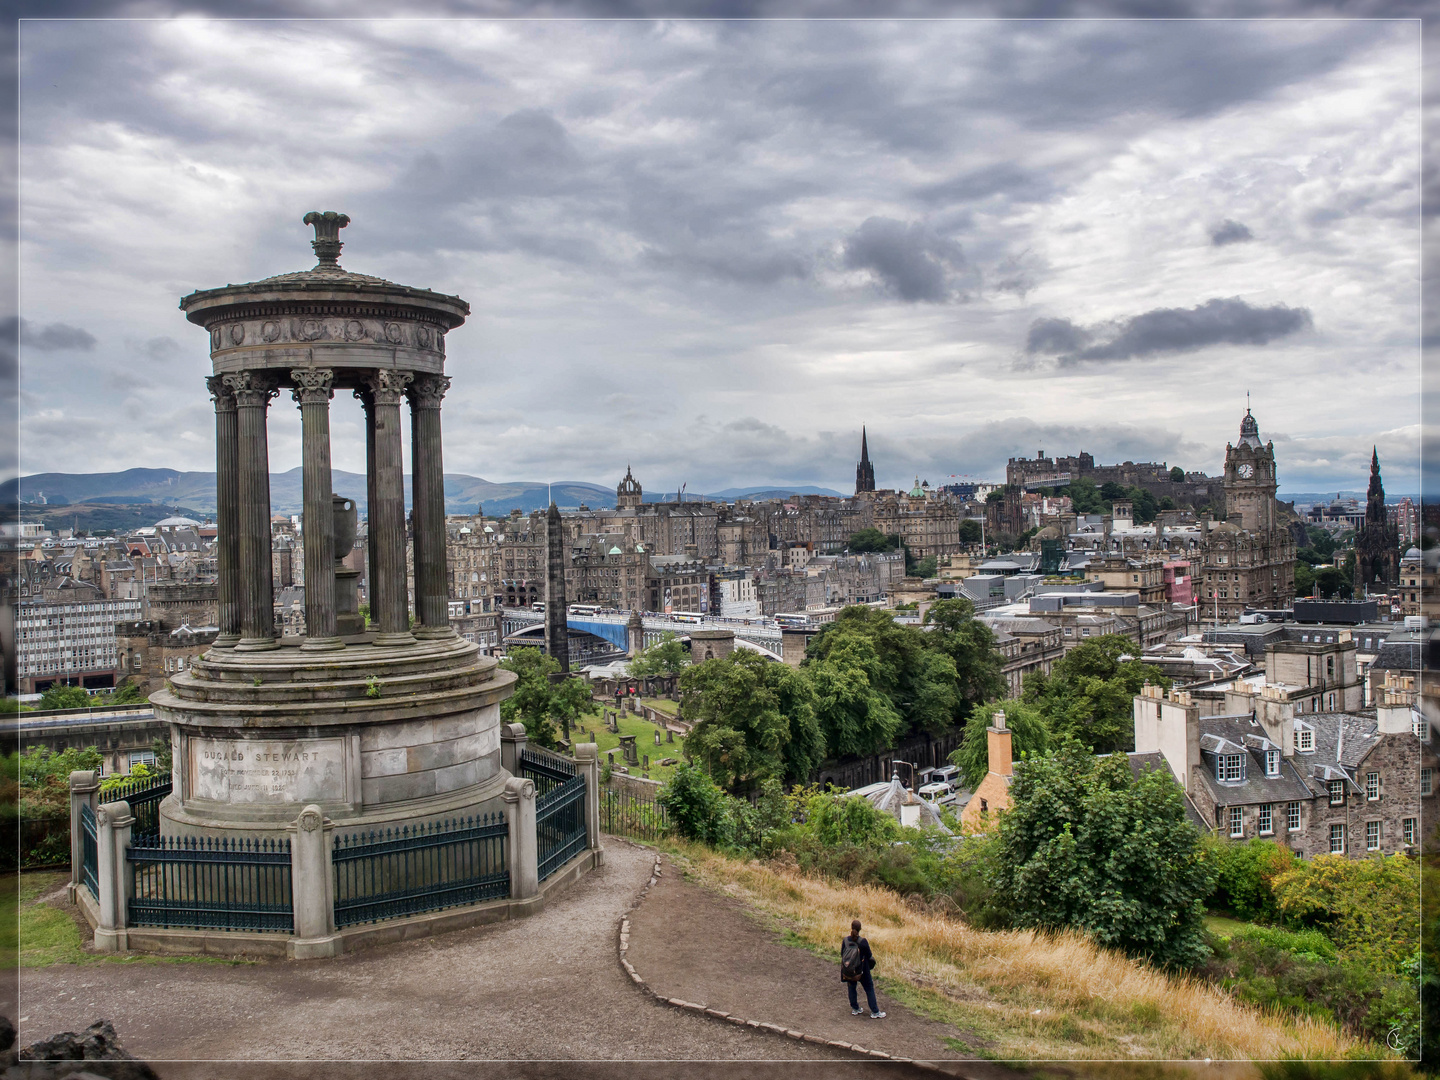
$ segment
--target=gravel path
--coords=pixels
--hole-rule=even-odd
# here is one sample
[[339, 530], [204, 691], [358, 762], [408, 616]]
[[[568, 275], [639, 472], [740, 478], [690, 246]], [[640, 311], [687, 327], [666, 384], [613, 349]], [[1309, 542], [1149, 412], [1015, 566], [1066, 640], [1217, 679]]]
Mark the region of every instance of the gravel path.
[[[328, 961], [259, 963], [239, 966], [203, 963], [58, 965], [21, 972], [20, 1044], [66, 1030], [80, 1030], [101, 1016], [112, 1020], [126, 1049], [151, 1062], [188, 1061], [389, 1059], [394, 1061], [677, 1059], [718, 1061], [800, 1059], [832, 1063], [836, 1068], [741, 1072], [747, 1075], [895, 1076], [828, 1048], [798, 1043], [660, 1006], [634, 986], [617, 963], [616, 936], [619, 918], [650, 875], [652, 852], [607, 838], [606, 863], [533, 918], [372, 949]], [[234, 1075], [234, 1070], [198, 1065], [160, 1069], [167, 1079]], [[342, 1067], [323, 1073], [311, 1064], [297, 1068], [296, 1077], [377, 1075]], [[518, 1076], [565, 1075], [533, 1064], [507, 1074]], [[449, 1076], [445, 1069], [425, 1065], [425, 1077]], [[624, 1072], [628, 1080], [647, 1073], [633, 1068]]]

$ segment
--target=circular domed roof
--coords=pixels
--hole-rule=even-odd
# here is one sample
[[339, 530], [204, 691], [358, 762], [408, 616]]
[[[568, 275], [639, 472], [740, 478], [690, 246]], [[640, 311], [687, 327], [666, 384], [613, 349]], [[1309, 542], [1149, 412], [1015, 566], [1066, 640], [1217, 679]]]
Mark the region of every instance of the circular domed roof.
[[1418, 559], [1422, 558], [1422, 553], [1418, 547], [1413, 546], [1404, 553], [1404, 558], [1409, 559]]
[[198, 527], [201, 523], [193, 519], [181, 516], [175, 516], [166, 518], [156, 523], [156, 527]]

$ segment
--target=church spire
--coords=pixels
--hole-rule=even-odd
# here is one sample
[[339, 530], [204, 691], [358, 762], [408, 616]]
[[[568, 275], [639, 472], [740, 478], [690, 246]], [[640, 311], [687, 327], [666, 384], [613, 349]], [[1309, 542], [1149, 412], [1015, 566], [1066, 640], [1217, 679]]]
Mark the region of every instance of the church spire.
[[874, 470], [868, 454], [868, 444], [866, 428], [862, 424], [862, 444], [860, 461], [857, 465], [856, 478], [856, 495], [865, 492], [873, 492], [875, 488]]

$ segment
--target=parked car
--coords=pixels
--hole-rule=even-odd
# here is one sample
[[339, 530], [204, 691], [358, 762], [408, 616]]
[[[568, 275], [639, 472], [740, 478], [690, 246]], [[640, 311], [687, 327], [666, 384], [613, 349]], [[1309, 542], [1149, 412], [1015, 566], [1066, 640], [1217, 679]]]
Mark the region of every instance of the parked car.
[[918, 794], [929, 801], [934, 802], [952, 793], [954, 789], [951, 784], [941, 781], [926, 784], [919, 788]]

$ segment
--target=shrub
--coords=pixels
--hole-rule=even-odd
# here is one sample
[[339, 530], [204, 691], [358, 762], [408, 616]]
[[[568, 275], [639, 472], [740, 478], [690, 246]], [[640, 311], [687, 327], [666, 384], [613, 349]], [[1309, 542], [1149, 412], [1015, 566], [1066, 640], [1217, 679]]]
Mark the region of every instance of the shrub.
[[1281, 917], [1273, 889], [1274, 879], [1295, 868], [1295, 856], [1272, 841], [1255, 838], [1243, 843], [1208, 835], [1204, 845], [1206, 858], [1215, 873], [1215, 888], [1208, 901], [1211, 907], [1230, 911], [1240, 919], [1279, 922]]
[[734, 837], [734, 820], [729, 811], [725, 794], [700, 766], [690, 763], [680, 763], [658, 797], [658, 801], [666, 810], [677, 831], [685, 838], [720, 847], [729, 845]]
[[54, 709], [85, 708], [92, 704], [89, 694], [82, 687], [56, 684], [45, 690], [41, 696], [40, 707], [47, 710]]
[[1324, 855], [1295, 864], [1272, 882], [1280, 914], [1298, 924], [1320, 929], [1334, 942], [1345, 959], [1358, 961], [1386, 974], [1398, 974], [1420, 945], [1420, 864], [1400, 854], [1351, 860], [1339, 855]]
[[894, 817], [880, 810], [866, 798], [848, 795], [822, 794], [812, 798], [807, 808], [807, 821], [817, 840], [827, 846], [847, 844], [859, 847], [881, 848], [900, 837], [900, 826]]
[[1339, 954], [1334, 944], [1323, 934], [1314, 929], [1297, 931], [1271, 926], [1247, 926], [1234, 934], [1231, 939], [1251, 944], [1258, 948], [1269, 948], [1290, 953], [1301, 961], [1331, 963], [1338, 961]]

